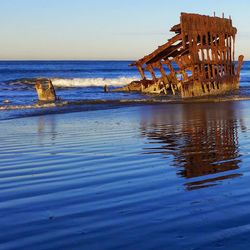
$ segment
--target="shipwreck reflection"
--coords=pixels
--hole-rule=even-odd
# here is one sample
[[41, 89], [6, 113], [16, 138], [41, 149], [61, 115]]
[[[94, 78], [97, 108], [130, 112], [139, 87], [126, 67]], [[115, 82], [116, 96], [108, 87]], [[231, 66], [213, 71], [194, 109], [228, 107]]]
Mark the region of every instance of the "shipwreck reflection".
[[185, 185], [188, 190], [216, 185], [219, 181], [240, 176], [239, 171], [233, 171], [239, 169], [240, 156], [238, 142], [238, 128], [245, 127], [243, 119], [237, 110], [236, 103], [219, 103], [215, 104], [211, 103], [197, 104], [176, 104], [164, 106], [152, 107], [152, 110], [142, 115], [141, 128], [141, 134], [149, 139], [147, 146], [144, 150], [146, 154], [163, 154], [173, 166], [179, 167], [177, 174], [190, 180]]

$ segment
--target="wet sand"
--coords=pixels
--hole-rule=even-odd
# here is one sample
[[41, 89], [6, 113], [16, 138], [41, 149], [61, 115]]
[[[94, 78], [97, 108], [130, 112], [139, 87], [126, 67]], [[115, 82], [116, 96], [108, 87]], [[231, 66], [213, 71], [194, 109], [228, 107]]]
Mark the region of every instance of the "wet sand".
[[146, 105], [63, 114], [55, 114], [0, 121], [0, 206], [0, 249], [123, 249], [249, 249], [250, 223], [250, 176], [249, 172], [250, 158], [250, 101], [237, 101], [239, 102], [167, 104]]

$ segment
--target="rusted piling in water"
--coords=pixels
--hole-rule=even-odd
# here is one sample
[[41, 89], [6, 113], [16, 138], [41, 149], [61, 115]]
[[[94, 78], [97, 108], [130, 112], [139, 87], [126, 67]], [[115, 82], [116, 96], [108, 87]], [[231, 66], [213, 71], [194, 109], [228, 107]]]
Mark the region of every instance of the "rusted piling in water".
[[55, 90], [51, 80], [45, 79], [40, 79], [42, 80], [37, 79], [35, 85], [35, 86], [37, 93], [39, 101], [55, 101], [57, 99]]

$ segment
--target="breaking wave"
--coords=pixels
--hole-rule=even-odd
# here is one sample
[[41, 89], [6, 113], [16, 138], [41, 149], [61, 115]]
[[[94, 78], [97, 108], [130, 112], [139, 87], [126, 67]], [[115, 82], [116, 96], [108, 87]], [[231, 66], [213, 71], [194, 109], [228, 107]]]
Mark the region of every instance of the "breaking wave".
[[131, 81], [138, 80], [137, 78], [133, 77], [122, 77], [118, 78], [79, 78], [69, 79], [57, 78], [51, 79], [54, 86], [57, 87], [102, 87], [106, 85], [109, 86], [123, 86], [131, 82]]
[[[106, 85], [109, 86], [123, 86], [135, 80], [139, 79], [135, 77], [128, 77], [108, 78], [104, 78], [98, 77], [100, 78], [50, 78], [54, 86], [60, 88], [88, 87], [102, 87]], [[19, 78], [21, 79], [10, 80], [6, 82], [1, 84], [5, 86], [19, 86], [24, 85], [28, 86], [33, 85], [35, 84], [36, 80], [43, 79], [47, 79], [45, 78]]]

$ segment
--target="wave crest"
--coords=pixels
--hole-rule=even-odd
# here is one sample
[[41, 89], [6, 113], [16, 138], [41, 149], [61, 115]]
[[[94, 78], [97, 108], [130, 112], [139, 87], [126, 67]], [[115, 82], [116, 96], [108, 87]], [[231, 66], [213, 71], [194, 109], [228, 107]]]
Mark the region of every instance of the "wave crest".
[[106, 85], [109, 86], [123, 86], [135, 80], [137, 80], [137, 78], [133, 77], [121, 77], [119, 78], [79, 78], [69, 79], [57, 78], [51, 79], [54, 86], [57, 87], [102, 87]]

